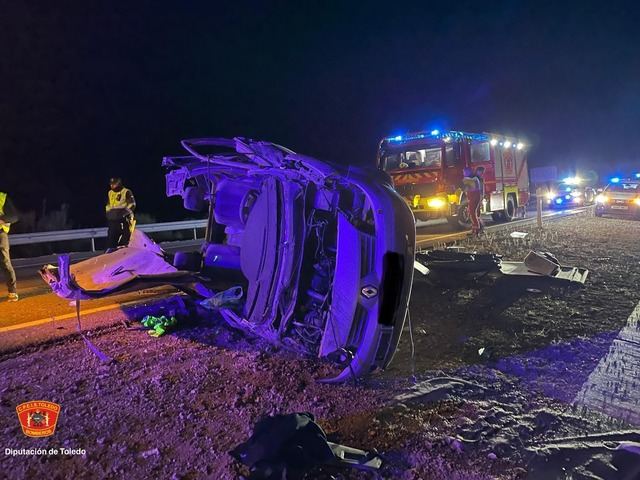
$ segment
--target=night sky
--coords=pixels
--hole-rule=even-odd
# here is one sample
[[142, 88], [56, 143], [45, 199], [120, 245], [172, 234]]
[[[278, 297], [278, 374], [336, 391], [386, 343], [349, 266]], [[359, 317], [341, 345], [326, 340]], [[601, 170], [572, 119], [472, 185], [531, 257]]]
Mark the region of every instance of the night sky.
[[594, 168], [604, 175], [613, 174], [626, 162], [636, 162], [640, 171], [640, 8], [632, 2], [419, 2], [414, 6], [400, 2], [227, 2], [150, 1], [116, 2], [3, 2], [0, 20], [1, 83], [0, 108], [0, 188], [8, 190], [19, 208], [40, 210], [45, 197], [49, 209], [68, 202], [75, 226], [102, 225], [108, 176], [119, 174], [136, 194], [140, 210], [163, 220], [185, 218], [179, 199], [165, 200], [161, 156], [181, 153], [179, 139], [200, 136], [245, 136], [274, 141], [300, 152], [343, 163], [374, 164], [377, 143], [382, 136], [426, 128], [451, 128], [472, 131], [494, 131], [526, 137], [533, 146], [529, 157], [532, 165], [558, 164], [563, 170]]

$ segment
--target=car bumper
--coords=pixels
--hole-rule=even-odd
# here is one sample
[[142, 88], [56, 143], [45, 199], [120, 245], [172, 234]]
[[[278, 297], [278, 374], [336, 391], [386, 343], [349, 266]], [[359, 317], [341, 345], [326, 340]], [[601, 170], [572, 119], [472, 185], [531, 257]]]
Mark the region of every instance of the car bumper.
[[606, 215], [627, 216], [631, 216], [640, 217], [640, 206], [633, 204], [606, 204], [596, 204], [596, 212], [600, 214]]

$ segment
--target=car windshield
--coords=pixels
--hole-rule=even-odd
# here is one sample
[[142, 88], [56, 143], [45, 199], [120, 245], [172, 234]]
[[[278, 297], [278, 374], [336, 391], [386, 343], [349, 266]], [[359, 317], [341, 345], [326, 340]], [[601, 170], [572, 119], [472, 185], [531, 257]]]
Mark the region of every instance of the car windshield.
[[632, 182], [624, 183], [620, 183], [610, 184], [606, 190], [613, 192], [636, 193], [640, 193], [640, 183]]
[[418, 168], [437, 169], [441, 167], [442, 163], [442, 150], [440, 146], [434, 147], [427, 147], [423, 149], [415, 149], [399, 152], [386, 154], [383, 158], [385, 171], [408, 168]]

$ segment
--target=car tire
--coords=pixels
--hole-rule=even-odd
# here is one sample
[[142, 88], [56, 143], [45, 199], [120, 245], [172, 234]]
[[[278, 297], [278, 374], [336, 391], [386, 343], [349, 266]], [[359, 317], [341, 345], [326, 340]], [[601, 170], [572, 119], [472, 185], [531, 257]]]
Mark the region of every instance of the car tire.
[[598, 217], [602, 217], [603, 215], [603, 213], [596, 210], [595, 212], [595, 216]]

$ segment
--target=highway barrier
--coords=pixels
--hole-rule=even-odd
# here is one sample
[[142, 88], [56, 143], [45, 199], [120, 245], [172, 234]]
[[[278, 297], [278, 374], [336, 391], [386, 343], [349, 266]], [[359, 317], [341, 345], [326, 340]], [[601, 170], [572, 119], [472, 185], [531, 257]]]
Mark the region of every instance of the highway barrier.
[[[91, 228], [42, 232], [38, 232], [18, 234], [11, 234], [10, 238], [10, 242], [12, 246], [37, 244], [85, 239], [90, 241], [91, 251], [96, 251], [95, 238], [107, 238], [107, 227], [101, 227], [99, 228]], [[201, 220], [192, 220], [160, 223], [148, 224], [137, 224], [136, 228], [146, 233], [174, 231], [192, 230], [194, 240], [198, 239], [198, 229], [206, 228], [207, 222], [206, 218]]]

